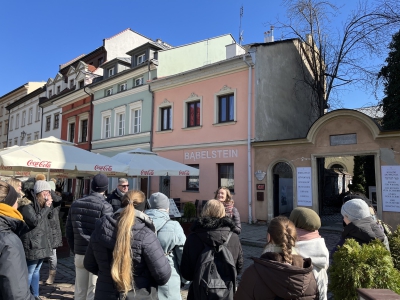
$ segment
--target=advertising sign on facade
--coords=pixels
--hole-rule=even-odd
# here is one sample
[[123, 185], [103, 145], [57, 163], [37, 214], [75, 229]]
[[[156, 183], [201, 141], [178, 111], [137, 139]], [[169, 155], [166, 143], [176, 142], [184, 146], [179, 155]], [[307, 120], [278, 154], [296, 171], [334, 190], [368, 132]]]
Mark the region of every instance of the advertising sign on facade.
[[400, 166], [382, 166], [382, 191], [383, 211], [400, 212]]
[[312, 195], [311, 174], [311, 167], [298, 167], [297, 170], [297, 202], [298, 206], [312, 206]]

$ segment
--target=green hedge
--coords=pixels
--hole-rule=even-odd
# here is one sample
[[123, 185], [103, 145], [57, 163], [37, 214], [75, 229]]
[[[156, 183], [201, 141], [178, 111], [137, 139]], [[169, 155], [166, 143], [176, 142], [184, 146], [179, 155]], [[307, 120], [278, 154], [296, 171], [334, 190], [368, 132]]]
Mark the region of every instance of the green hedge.
[[398, 225], [397, 229], [394, 231], [393, 231], [391, 235], [388, 235], [389, 243], [392, 257], [394, 265], [395, 268], [400, 271], [400, 225]]

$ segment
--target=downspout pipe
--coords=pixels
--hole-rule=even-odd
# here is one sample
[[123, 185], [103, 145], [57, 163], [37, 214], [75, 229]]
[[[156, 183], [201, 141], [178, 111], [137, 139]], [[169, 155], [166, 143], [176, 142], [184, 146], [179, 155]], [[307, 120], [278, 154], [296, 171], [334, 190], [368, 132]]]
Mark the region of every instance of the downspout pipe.
[[[254, 66], [253, 57], [250, 52], [243, 56], [243, 60], [248, 66], [248, 121], [247, 144], [247, 150], [248, 184], [248, 222], [250, 225], [253, 221], [252, 210], [252, 179], [251, 156], [251, 123], [252, 117], [251, 119], [252, 109], [252, 70]], [[246, 59], [247, 55], [252, 59], [250, 64]]]

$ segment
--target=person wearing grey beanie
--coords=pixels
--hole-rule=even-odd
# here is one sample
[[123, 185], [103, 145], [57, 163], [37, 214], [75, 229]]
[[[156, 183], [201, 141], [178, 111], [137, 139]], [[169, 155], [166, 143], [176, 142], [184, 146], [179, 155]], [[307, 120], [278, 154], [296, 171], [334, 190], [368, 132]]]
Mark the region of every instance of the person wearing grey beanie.
[[332, 254], [336, 251], [338, 246], [342, 246], [346, 240], [351, 238], [357, 241], [360, 245], [367, 244], [376, 239], [378, 239], [384, 244], [386, 248], [390, 251], [389, 244], [386, 236], [372, 216], [368, 204], [364, 200], [355, 198], [357, 199], [352, 199], [344, 203], [341, 209], [341, 213], [346, 224], [342, 233], [342, 236], [340, 240], [333, 250]]
[[150, 209], [146, 210], [145, 214], [151, 218], [156, 229], [157, 237], [166, 256], [171, 266], [173, 266], [171, 276], [168, 282], [164, 285], [158, 287], [158, 299], [162, 300], [171, 299], [180, 299], [180, 290], [181, 282], [186, 285], [186, 280], [181, 279], [180, 272], [181, 259], [183, 251], [183, 247], [186, 241], [186, 237], [179, 222], [170, 220], [169, 213], [170, 199], [163, 193], [158, 192], [152, 194], [148, 202]]

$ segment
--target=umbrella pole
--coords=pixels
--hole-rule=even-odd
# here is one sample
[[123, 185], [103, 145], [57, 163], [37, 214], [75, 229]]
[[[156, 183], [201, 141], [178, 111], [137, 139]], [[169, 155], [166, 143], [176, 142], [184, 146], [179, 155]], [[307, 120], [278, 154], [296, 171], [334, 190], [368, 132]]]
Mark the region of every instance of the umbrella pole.
[[47, 169], [47, 181], [51, 180], [50, 179], [50, 169]]

